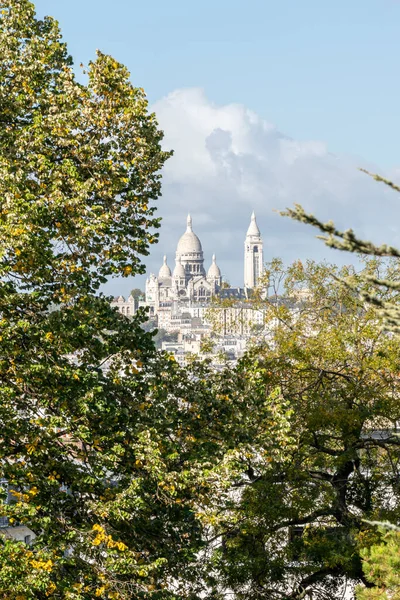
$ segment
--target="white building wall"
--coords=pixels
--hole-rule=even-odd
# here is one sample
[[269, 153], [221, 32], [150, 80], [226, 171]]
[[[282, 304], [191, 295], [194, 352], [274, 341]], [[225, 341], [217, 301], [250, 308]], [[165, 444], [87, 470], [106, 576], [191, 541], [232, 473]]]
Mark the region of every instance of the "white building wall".
[[263, 271], [264, 260], [263, 251], [263, 243], [260, 232], [257, 225], [255, 216], [253, 212], [251, 219], [251, 222], [247, 232], [244, 247], [244, 287], [251, 289], [257, 286], [260, 277]]
[[135, 299], [131, 296], [126, 300], [123, 296], [119, 296], [111, 302], [111, 306], [115, 308], [122, 314], [129, 317], [133, 316], [136, 312], [135, 307]]

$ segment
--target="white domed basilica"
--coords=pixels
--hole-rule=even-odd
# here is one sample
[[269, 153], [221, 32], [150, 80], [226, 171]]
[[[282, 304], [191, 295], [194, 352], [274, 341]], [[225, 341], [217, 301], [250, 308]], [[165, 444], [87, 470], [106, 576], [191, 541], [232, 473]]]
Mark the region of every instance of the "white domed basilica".
[[[193, 232], [191, 215], [188, 215], [186, 232], [179, 239], [175, 256], [175, 264], [172, 274], [165, 255], [158, 276], [151, 274], [146, 282], [146, 303], [156, 314], [160, 307], [167, 307], [176, 301], [183, 302], [208, 302], [212, 296], [217, 294], [221, 291], [222, 279], [221, 272], [216, 262], [215, 254], [213, 255], [211, 264], [206, 273], [204, 266], [204, 257], [201, 243], [197, 235]], [[261, 236], [253, 212], [245, 243], [245, 287], [255, 287], [262, 269], [263, 260]]]
[[158, 276], [151, 274], [146, 283], [146, 304], [154, 307], [155, 311], [165, 303], [169, 303], [177, 300], [203, 302], [208, 300], [219, 291], [222, 281], [221, 272], [216, 263], [215, 255], [213, 255], [212, 263], [207, 273], [204, 267], [204, 257], [201, 243], [197, 235], [192, 230], [192, 218], [188, 214], [187, 221], [187, 229], [178, 242], [175, 258], [175, 266], [172, 274], [165, 255]]

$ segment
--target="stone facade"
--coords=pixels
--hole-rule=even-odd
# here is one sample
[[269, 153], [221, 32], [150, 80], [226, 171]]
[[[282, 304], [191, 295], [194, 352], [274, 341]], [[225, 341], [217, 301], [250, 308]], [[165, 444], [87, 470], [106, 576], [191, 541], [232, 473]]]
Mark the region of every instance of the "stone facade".
[[158, 276], [151, 274], [146, 282], [146, 305], [150, 306], [156, 315], [163, 309], [172, 309], [173, 302], [188, 303], [209, 301], [211, 297], [219, 292], [222, 282], [221, 272], [216, 262], [215, 254], [213, 255], [212, 262], [207, 272], [204, 267], [204, 256], [202, 246], [198, 237], [194, 232], [192, 226], [192, 218], [188, 214], [186, 231], [181, 237], [178, 243], [175, 256], [175, 265], [173, 273], [167, 263], [167, 259], [165, 255]]
[[135, 299], [130, 295], [127, 301], [123, 296], [119, 296], [115, 297], [111, 304], [112, 307], [117, 308], [120, 313], [125, 315], [129, 317], [135, 315]]

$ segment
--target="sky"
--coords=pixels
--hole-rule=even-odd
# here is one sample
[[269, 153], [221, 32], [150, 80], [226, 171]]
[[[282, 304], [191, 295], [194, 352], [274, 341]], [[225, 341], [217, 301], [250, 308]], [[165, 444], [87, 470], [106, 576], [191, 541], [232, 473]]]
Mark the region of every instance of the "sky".
[[[400, 244], [398, 224], [400, 197], [358, 171], [360, 166], [400, 181], [400, 127], [398, 62], [400, 54], [400, 0], [201, 0], [150, 0], [140, 2], [133, 0], [36, 0], [37, 15], [50, 14], [59, 20], [65, 41], [77, 65], [93, 59], [97, 48], [127, 65], [134, 85], [144, 88], [165, 134], [165, 148], [174, 148], [175, 155], [166, 165], [163, 180], [163, 195], [159, 202], [159, 215], [163, 217], [160, 241], [146, 260], [148, 271], [158, 272], [165, 252], [173, 269], [176, 243], [185, 229], [186, 213], [192, 212], [194, 230], [202, 240], [206, 268], [214, 251], [223, 274], [233, 285], [243, 285], [243, 240], [253, 208], [256, 212], [265, 247], [265, 259], [280, 255], [285, 261], [312, 258], [348, 263], [349, 257], [323, 247], [312, 230], [278, 216], [274, 211], [299, 202], [323, 219], [333, 218], [341, 228], [353, 227], [367, 238]], [[143, 278], [111, 281], [106, 287], [106, 292], [126, 295], [133, 286], [143, 287]]]

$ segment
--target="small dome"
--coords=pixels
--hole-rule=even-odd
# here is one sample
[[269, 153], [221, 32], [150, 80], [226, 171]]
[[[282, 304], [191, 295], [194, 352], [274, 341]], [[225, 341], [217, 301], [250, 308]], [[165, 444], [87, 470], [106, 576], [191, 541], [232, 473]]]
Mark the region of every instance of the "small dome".
[[257, 224], [255, 215], [254, 210], [251, 216], [251, 221], [249, 227], [247, 231], [247, 236], [253, 236], [260, 237], [260, 231]]
[[221, 276], [221, 272], [217, 264], [216, 265], [216, 260], [215, 253], [212, 258], [212, 263], [208, 271], [207, 278], [220, 278]]
[[201, 243], [199, 239], [192, 229], [192, 219], [189, 213], [187, 220], [187, 228], [185, 233], [181, 237], [178, 243], [177, 248], [177, 255], [183, 255], [191, 253], [202, 253], [202, 247]]
[[178, 278], [185, 278], [185, 270], [182, 264], [180, 257], [179, 256], [176, 260], [176, 265], [173, 272], [173, 277]]
[[159, 271], [159, 278], [166, 278], [171, 277], [171, 271], [168, 265], [167, 264], [167, 258], [164, 254], [163, 260], [163, 264], [161, 267]]

